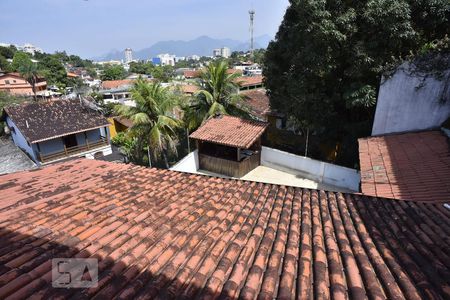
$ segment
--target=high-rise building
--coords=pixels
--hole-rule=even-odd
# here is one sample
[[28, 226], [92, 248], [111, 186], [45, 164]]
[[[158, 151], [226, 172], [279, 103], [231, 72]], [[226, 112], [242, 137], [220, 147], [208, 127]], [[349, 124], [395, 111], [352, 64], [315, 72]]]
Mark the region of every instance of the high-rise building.
[[126, 48], [124, 52], [125, 54], [125, 63], [129, 63], [133, 60], [132, 55], [132, 49], [130, 48]]
[[231, 56], [231, 52], [230, 48], [226, 47], [222, 47], [224, 48], [221, 48], [221, 56], [225, 58], [227, 58]]
[[231, 56], [231, 52], [230, 48], [226, 47], [221, 47], [223, 48], [218, 48], [213, 50], [213, 57], [222, 57], [227, 58]]

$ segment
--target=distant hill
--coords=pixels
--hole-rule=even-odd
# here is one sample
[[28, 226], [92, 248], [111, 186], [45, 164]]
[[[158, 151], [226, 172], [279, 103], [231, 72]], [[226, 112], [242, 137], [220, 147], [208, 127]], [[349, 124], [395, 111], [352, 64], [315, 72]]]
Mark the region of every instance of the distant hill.
[[[139, 50], [133, 52], [133, 58], [138, 59], [148, 59], [162, 53], [166, 53], [173, 54], [177, 56], [187, 56], [196, 54], [202, 56], [211, 56], [214, 48], [227, 47], [234, 51], [247, 51], [250, 47], [250, 41], [245, 42], [231, 39], [217, 39], [206, 36], [201, 36], [193, 40], [187, 41], [178, 40], [162, 41], [156, 43], [150, 47]], [[114, 49], [107, 54], [97, 57], [91, 58], [96, 61], [105, 60], [120, 60], [124, 58], [124, 54], [123, 51]], [[264, 35], [255, 37], [254, 45], [255, 49], [260, 48], [266, 48], [272, 38], [268, 35]]]

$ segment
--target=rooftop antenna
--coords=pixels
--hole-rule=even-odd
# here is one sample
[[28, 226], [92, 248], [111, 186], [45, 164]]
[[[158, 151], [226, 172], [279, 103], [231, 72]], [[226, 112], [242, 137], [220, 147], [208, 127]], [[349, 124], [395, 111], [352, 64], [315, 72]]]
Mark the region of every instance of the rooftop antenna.
[[254, 19], [255, 11], [253, 8], [248, 12], [250, 17], [250, 32], [251, 36], [250, 45], [250, 50], [251, 58], [253, 58], [254, 46]]

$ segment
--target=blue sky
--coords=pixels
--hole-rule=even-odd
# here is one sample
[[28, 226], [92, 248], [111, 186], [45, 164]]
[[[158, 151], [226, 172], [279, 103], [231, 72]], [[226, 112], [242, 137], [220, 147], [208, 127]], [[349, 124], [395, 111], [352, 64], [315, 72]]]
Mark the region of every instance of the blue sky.
[[129, 47], [137, 50], [150, 46], [154, 43], [163, 40], [190, 40], [202, 35], [207, 35], [214, 38], [230, 38], [240, 40], [248, 40], [249, 31], [248, 10], [253, 6], [256, 12], [255, 21], [255, 36], [268, 34], [274, 37], [288, 4], [288, 0], [123, 0], [0, 0], [0, 42], [7, 43], [22, 44], [28, 42], [40, 47], [47, 52], [62, 50], [87, 58], [106, 53], [113, 49], [122, 49]]

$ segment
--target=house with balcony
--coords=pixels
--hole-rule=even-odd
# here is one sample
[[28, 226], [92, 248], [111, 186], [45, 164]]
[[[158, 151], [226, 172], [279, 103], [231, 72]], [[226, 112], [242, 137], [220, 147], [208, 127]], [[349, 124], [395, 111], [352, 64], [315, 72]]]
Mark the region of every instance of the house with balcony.
[[84, 101], [76, 100], [48, 100], [37, 102], [30, 102], [6, 107], [3, 111], [2, 118], [5, 122], [15, 144], [25, 152], [36, 164], [41, 165], [72, 157], [84, 157], [91, 158], [111, 154], [109, 128], [110, 122]]

